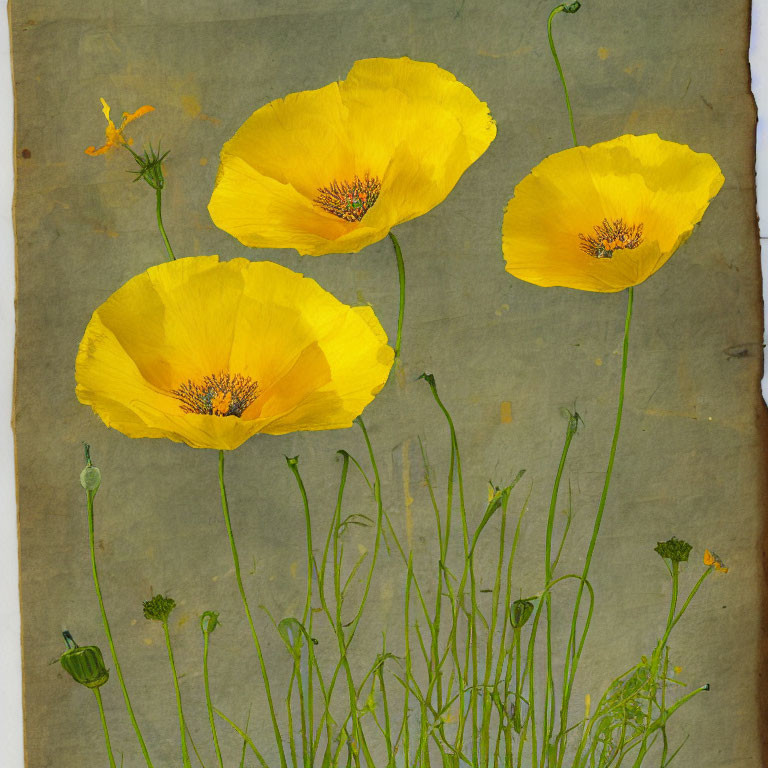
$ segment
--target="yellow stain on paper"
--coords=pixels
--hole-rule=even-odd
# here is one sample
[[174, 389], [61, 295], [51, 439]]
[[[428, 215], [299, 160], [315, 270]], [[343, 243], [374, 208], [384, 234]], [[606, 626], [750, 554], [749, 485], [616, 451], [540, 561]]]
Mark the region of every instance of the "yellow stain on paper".
[[209, 121], [217, 125], [221, 123], [220, 119], [211, 116], [203, 112], [198, 98], [192, 94], [183, 94], [181, 97], [181, 105], [185, 114], [192, 118]]
[[610, 55], [610, 51], [609, 49], [604, 47], [600, 47], [599, 49], [598, 47], [598, 55], [601, 60], [606, 60]]
[[500, 422], [504, 424], [511, 423], [513, 419], [512, 412], [512, 405], [510, 401], [502, 401], [500, 405]]

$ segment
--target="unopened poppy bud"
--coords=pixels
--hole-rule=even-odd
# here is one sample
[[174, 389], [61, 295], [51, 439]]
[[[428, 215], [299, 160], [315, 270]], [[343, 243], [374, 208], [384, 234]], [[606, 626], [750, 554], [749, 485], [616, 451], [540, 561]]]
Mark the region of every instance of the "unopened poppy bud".
[[432, 388], [436, 388], [436, 383], [435, 378], [433, 373], [424, 372], [417, 378], [424, 379]]
[[200, 622], [201, 629], [204, 634], [211, 634], [219, 624], [218, 618], [219, 614], [213, 611], [206, 611], [201, 615]]
[[60, 658], [61, 665], [75, 681], [89, 688], [97, 688], [105, 684], [109, 678], [109, 672], [104, 663], [103, 657], [99, 648], [95, 646], [88, 646], [80, 647], [74, 641], [67, 630], [64, 635], [69, 649], [64, 652]]
[[533, 611], [534, 606], [532, 601], [520, 599], [513, 602], [510, 618], [510, 623], [514, 629], [520, 629], [529, 619]]
[[101, 482], [101, 477], [100, 470], [92, 465], [90, 454], [90, 446], [84, 443], [84, 450], [85, 454], [86, 466], [82, 471], [80, 475], [80, 481], [82, 486], [85, 490], [95, 494], [99, 487]]
[[581, 3], [576, 0], [575, 1], [567, 4], [563, 4], [563, 8], [562, 10], [566, 13], [574, 13], [578, 11], [581, 7]]
[[175, 607], [175, 601], [171, 598], [158, 594], [147, 601], [143, 602], [143, 611], [144, 617], [148, 620], [152, 620], [166, 622], [170, 614]]

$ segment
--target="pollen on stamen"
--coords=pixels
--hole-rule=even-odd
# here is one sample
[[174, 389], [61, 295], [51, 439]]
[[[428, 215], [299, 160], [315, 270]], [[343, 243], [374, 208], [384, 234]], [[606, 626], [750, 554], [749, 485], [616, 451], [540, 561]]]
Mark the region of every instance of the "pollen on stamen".
[[594, 235], [579, 234], [579, 239], [582, 241], [580, 247], [586, 254], [598, 259], [611, 258], [615, 250], [628, 249], [634, 249], [643, 242], [643, 224], [633, 225], [626, 224], [621, 217], [610, 221], [604, 218], [601, 224], [593, 227]]
[[356, 174], [352, 182], [339, 182], [334, 180], [329, 186], [318, 189], [318, 195], [314, 200], [314, 204], [329, 213], [349, 222], [359, 222], [370, 208], [376, 203], [381, 190], [381, 183], [378, 177], [371, 177], [367, 172], [362, 180]]
[[258, 397], [258, 384], [249, 377], [238, 374], [233, 375], [224, 372], [203, 377], [201, 382], [189, 380], [170, 393], [181, 402], [180, 409], [186, 413], [221, 416], [234, 416], [241, 417], [243, 413]]

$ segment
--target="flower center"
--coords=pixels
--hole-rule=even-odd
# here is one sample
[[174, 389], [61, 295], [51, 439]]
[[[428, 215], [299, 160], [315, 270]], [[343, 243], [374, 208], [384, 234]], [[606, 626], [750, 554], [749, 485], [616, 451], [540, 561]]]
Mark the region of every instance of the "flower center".
[[611, 220], [603, 219], [601, 224], [593, 227], [595, 235], [579, 234], [579, 238], [582, 242], [580, 247], [587, 254], [598, 259], [611, 258], [615, 250], [626, 249], [633, 249], [642, 243], [643, 224], [635, 225], [629, 225], [624, 223], [622, 218]]
[[331, 214], [350, 222], [359, 222], [377, 200], [381, 190], [381, 183], [378, 177], [370, 177], [367, 172], [362, 180], [356, 174], [352, 182], [338, 182], [334, 180], [329, 186], [318, 189], [318, 194], [313, 203]]
[[248, 406], [256, 400], [258, 391], [258, 384], [249, 377], [238, 374], [233, 375], [224, 372], [203, 377], [201, 382], [188, 381], [170, 393], [181, 402], [181, 410], [187, 413], [222, 416], [241, 416]]

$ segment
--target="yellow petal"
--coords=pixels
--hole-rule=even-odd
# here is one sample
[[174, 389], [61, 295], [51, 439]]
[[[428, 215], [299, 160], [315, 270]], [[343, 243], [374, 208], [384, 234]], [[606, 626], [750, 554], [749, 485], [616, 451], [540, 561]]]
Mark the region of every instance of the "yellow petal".
[[275, 264], [237, 259], [221, 264], [215, 256], [182, 259], [154, 267], [130, 280], [95, 311], [83, 337], [76, 362], [77, 395], [109, 425], [132, 437], [165, 437], [197, 447], [233, 449], [258, 432], [277, 434], [293, 431], [349, 427], [386, 381], [394, 357], [385, 334], [369, 307], [346, 307], [314, 281]]
[[123, 119], [121, 125], [117, 128], [111, 118], [111, 109], [105, 100], [101, 97], [102, 111], [107, 121], [107, 125], [105, 129], [106, 143], [102, 146], [98, 148], [91, 146], [85, 149], [85, 153], [91, 156], [97, 156], [105, 153], [109, 150], [122, 144], [129, 144], [133, 141], [125, 138], [122, 133], [123, 128], [129, 123], [149, 112], [153, 111], [153, 107], [146, 105], [141, 107], [133, 113], [123, 113]]
[[[503, 249], [507, 271], [521, 279], [543, 286], [562, 286], [600, 292], [613, 292], [640, 283], [660, 268], [692, 232], [725, 179], [711, 155], [693, 152], [689, 147], [660, 139], [656, 134], [641, 136], [628, 135], [590, 147], [574, 147], [546, 158], [518, 186], [506, 209], [503, 225]], [[599, 242], [606, 227], [626, 233], [641, 227], [639, 241], [630, 247], [611, 248], [606, 258], [587, 251], [589, 238]]]
[[[335, 252], [355, 252], [384, 237], [394, 225], [425, 213], [445, 198], [466, 168], [485, 151], [497, 131], [485, 104], [451, 74], [433, 64], [402, 58], [357, 61], [345, 81], [278, 99], [257, 110], [222, 149], [221, 164], [208, 210], [215, 224], [251, 247], [292, 247], [304, 254], [318, 255]], [[349, 209], [330, 210], [318, 203], [322, 193], [339, 184], [364, 193], [358, 182], [369, 178], [380, 190], [372, 204], [358, 195]]]
[[132, 113], [124, 112], [121, 125], [121, 130], [129, 123], [137, 119], [150, 112], [154, 111], [154, 107], [148, 105], [144, 105], [134, 112]]

